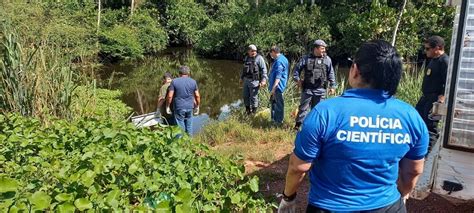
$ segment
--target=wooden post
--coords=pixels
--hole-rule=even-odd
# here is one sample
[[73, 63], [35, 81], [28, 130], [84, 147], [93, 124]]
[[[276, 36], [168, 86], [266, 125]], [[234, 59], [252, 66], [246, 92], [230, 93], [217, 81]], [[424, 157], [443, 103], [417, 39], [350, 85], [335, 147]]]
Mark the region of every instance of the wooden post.
[[[99, 36], [100, 29], [101, 13], [101, 0], [98, 0], [98, 8], [97, 23], [96, 35]], [[97, 37], [96, 44], [97, 49], [99, 46], [99, 40]]]

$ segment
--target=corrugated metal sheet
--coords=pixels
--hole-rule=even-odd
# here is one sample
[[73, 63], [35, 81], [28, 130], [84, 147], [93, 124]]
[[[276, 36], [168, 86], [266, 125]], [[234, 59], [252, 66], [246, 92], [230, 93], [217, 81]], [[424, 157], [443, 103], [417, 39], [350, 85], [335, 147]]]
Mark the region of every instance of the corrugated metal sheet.
[[465, 29], [463, 33], [464, 37], [464, 45], [461, 50], [460, 66], [458, 72], [458, 78], [456, 84], [456, 90], [454, 98], [454, 113], [452, 121], [450, 137], [448, 143], [450, 145], [474, 149], [474, 0], [470, 0], [469, 3], [466, 16]]
[[[446, 123], [445, 128], [449, 125], [450, 129], [448, 135], [442, 135], [448, 139], [447, 144], [450, 147], [446, 147], [441, 143], [437, 145], [438, 150], [434, 149], [432, 155], [438, 155], [436, 159], [432, 160], [433, 164], [425, 166], [432, 168], [433, 173], [428, 177], [424, 177], [421, 179], [424, 184], [417, 188], [424, 192], [433, 183], [432, 191], [441, 195], [468, 200], [474, 199], [474, 152], [465, 152], [474, 149], [474, 0], [469, 0], [467, 10], [468, 14], [466, 15], [464, 31], [458, 31], [458, 23], [460, 19], [459, 8], [455, 19], [454, 28], [451, 45], [450, 62], [448, 72], [447, 87], [446, 94], [448, 94], [447, 98], [454, 101], [452, 119], [444, 119], [445, 123], [451, 120], [451, 123]], [[453, 71], [454, 67], [457, 33], [463, 33], [464, 45], [460, 50], [458, 69]], [[458, 191], [452, 190], [449, 185], [454, 183], [463, 188]], [[452, 76], [457, 72], [457, 78], [456, 82], [452, 82]], [[455, 147], [467, 148], [462, 151], [451, 149]], [[451, 89], [454, 89], [453, 97], [449, 97]], [[431, 163], [429, 157], [427, 163]]]

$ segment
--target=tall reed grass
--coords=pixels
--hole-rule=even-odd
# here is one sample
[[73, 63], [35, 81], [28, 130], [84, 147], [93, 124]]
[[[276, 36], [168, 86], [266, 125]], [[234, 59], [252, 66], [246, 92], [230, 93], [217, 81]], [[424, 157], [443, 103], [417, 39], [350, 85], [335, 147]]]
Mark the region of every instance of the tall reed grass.
[[74, 81], [75, 75], [68, 60], [59, 49], [52, 46], [35, 45], [24, 49], [13, 31], [4, 30], [1, 47], [0, 66], [0, 102], [2, 112], [17, 112], [25, 116], [34, 116], [42, 118], [50, 116], [63, 117], [70, 117], [70, 112], [69, 108], [76, 85]]

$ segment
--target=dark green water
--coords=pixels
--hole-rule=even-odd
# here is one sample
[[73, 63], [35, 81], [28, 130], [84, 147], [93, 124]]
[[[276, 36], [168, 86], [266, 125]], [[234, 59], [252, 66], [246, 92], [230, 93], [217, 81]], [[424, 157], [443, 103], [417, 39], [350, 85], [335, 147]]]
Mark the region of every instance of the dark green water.
[[173, 73], [174, 77], [178, 76], [177, 68], [181, 65], [188, 65], [191, 69], [191, 77], [197, 81], [201, 96], [202, 103], [200, 109], [202, 114], [206, 114], [213, 118], [217, 118], [221, 112], [221, 108], [226, 105], [238, 101], [241, 97], [241, 88], [239, 88], [239, 76], [242, 65], [239, 61], [206, 59], [197, 57], [191, 51], [184, 49], [172, 49], [159, 56], [145, 58], [137, 61], [126, 61], [114, 64], [107, 65], [102, 68], [105, 75], [101, 77], [105, 82], [109, 84], [111, 89], [117, 89], [123, 92], [123, 101], [128, 105], [132, 107], [137, 114], [142, 114], [156, 111], [158, 94], [162, 83], [162, 75], [167, 71]]
[[[177, 70], [180, 65], [188, 65], [191, 69], [191, 77], [197, 81], [201, 96], [201, 113], [208, 117], [215, 118], [221, 118], [230, 108], [239, 106], [239, 100], [241, 99], [242, 89], [239, 84], [239, 77], [242, 66], [241, 61], [208, 59], [200, 58], [194, 54], [188, 49], [168, 49], [166, 52], [158, 56], [145, 58], [137, 61], [124, 61], [119, 63], [107, 65], [103, 67], [102, 73], [106, 73], [102, 77], [105, 84], [109, 84], [109, 88], [121, 90], [123, 94], [122, 100], [134, 110], [138, 114], [143, 114], [156, 111], [158, 94], [162, 83], [162, 75], [167, 71], [171, 72], [176, 77], [178, 73]], [[337, 76], [339, 80], [347, 75], [347, 69], [339, 68]]]

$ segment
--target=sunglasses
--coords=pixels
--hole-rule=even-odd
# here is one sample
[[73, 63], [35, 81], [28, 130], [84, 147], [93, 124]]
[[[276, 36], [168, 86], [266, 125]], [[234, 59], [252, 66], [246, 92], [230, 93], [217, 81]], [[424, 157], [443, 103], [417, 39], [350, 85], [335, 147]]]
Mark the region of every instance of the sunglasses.
[[433, 48], [431, 47], [424, 47], [424, 50], [427, 51]]

